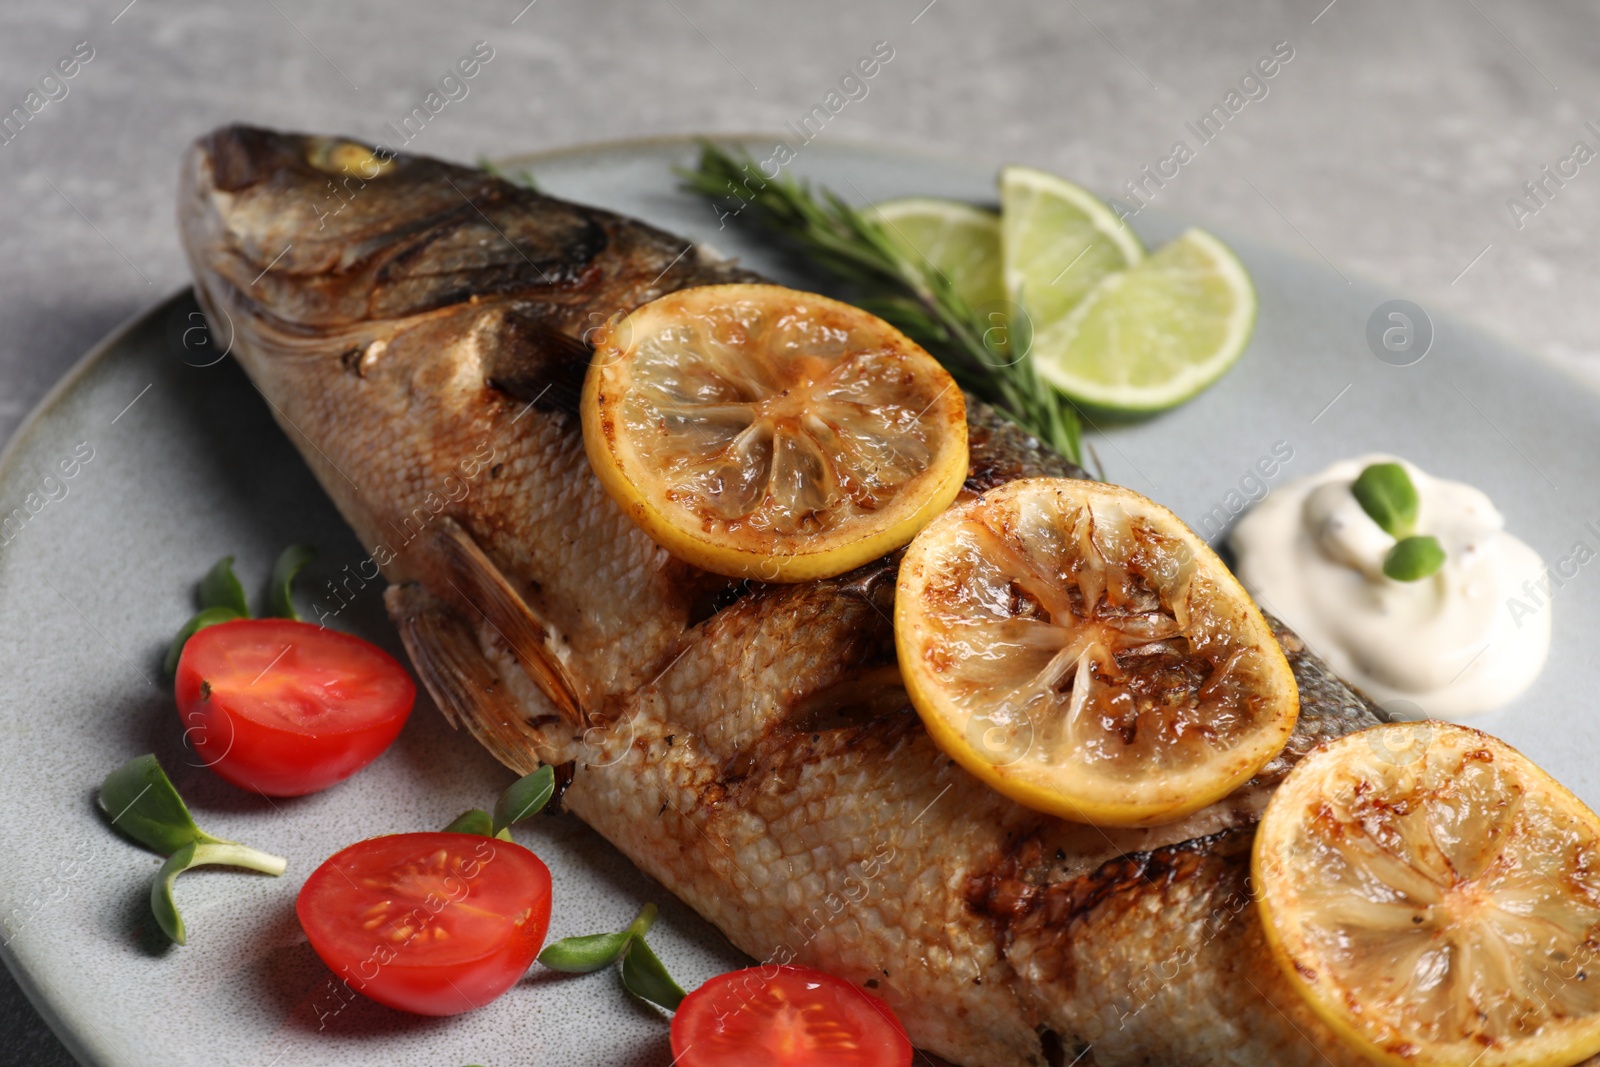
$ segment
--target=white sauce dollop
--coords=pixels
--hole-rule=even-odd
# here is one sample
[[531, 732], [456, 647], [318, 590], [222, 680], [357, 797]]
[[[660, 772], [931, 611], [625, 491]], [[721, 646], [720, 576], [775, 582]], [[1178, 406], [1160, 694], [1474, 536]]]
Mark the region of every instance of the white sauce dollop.
[[[1278, 488], [1240, 520], [1230, 537], [1240, 580], [1265, 608], [1282, 618], [1336, 672], [1396, 716], [1452, 718], [1477, 714], [1502, 706], [1523, 692], [1543, 670], [1552, 628], [1548, 600], [1532, 613], [1512, 613], [1509, 598], [1524, 596], [1525, 582], [1539, 587], [1545, 568], [1537, 552], [1504, 530], [1504, 519], [1486, 495], [1470, 485], [1433, 478], [1403, 460], [1376, 454], [1339, 462], [1316, 475]], [[1436, 536], [1447, 556], [1439, 573], [1412, 583], [1385, 577], [1382, 561], [1396, 541], [1367, 515], [1349, 488], [1366, 466], [1391, 461], [1403, 464], [1419, 494], [1417, 533]]]

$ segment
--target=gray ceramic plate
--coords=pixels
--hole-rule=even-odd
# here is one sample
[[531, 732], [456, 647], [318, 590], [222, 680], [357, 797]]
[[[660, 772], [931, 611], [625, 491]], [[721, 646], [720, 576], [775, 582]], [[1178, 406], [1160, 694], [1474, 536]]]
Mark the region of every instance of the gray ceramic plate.
[[[258, 585], [282, 545], [308, 539], [322, 550], [312, 588], [363, 555], [242, 373], [209, 346], [187, 293], [141, 316], [98, 346], [39, 407], [0, 462], [0, 514], [38, 512], [0, 532], [0, 724], [8, 771], [0, 780], [0, 925], [6, 963], [76, 1056], [93, 1065], [292, 1067], [563, 1063], [649, 1066], [668, 1063], [664, 1021], [630, 1001], [609, 975], [554, 981], [537, 973], [484, 1010], [451, 1019], [421, 1019], [337, 995], [299, 930], [291, 905], [303, 878], [338, 847], [374, 834], [440, 827], [465, 808], [487, 804], [512, 777], [423, 702], [396, 747], [355, 779], [313, 797], [275, 802], [245, 795], [189, 763], [159, 665], [168, 639], [189, 612], [194, 581], [220, 555], [235, 553], [248, 584]], [[1394, 294], [1294, 253], [1226, 232], [1260, 286], [1261, 322], [1244, 360], [1212, 391], [1170, 415], [1090, 435], [1109, 477], [1157, 498], [1194, 524], [1252, 492], [1254, 463], [1284, 441], [1295, 451], [1276, 484], [1361, 451], [1389, 450], [1485, 489], [1509, 517], [1510, 527], [1552, 561], [1581, 541], [1600, 549], [1600, 405], [1584, 386], [1528, 355], [1440, 314], [1427, 358], [1403, 368], [1378, 360], [1366, 340], [1368, 317]], [[91, 804], [97, 782], [122, 760], [155, 750], [207, 829], [290, 857], [283, 879], [207, 870], [186, 875], [178, 887], [191, 944], [169, 947], [148, 917], [147, 888], [159, 861], [110, 832]], [[551, 937], [620, 928], [647, 899], [665, 905], [653, 942], [686, 987], [742, 960], [715, 932], [571, 818], [549, 818], [517, 832], [553, 869], [557, 901]], [[1600, 636], [1600, 568], [1585, 568], [1554, 594], [1555, 644], [1545, 676], [1516, 706], [1482, 721], [1594, 803], [1600, 802], [1600, 769], [1586, 665]], [[524, 159], [546, 191], [626, 212], [710, 243], [774, 277], [805, 285], [806, 277], [702, 202], [677, 192], [670, 167], [693, 157], [686, 140], [579, 149]], [[915, 193], [991, 200], [993, 168], [908, 157], [867, 148], [811, 144], [793, 168], [859, 202]], [[374, 586], [341, 619], [399, 654]], [[1141, 213], [1137, 228], [1153, 244], [1177, 233], [1177, 222]]]

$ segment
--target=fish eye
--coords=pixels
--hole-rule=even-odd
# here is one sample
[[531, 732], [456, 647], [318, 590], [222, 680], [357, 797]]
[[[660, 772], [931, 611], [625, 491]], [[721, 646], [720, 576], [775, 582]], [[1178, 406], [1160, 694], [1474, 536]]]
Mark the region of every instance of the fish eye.
[[394, 166], [392, 155], [380, 154], [367, 145], [345, 140], [316, 139], [307, 148], [307, 161], [315, 168], [333, 174], [352, 174], [365, 179], [373, 179], [387, 174]]

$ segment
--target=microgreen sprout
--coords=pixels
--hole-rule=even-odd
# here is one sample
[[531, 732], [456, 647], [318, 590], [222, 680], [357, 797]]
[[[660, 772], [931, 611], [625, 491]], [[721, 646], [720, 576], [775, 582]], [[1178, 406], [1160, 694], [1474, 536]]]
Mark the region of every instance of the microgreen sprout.
[[620, 962], [626, 953], [633, 938], [644, 936], [653, 924], [658, 914], [657, 906], [652, 903], [646, 905], [628, 927], [619, 932], [570, 937], [553, 943], [540, 952], [539, 962], [550, 968], [564, 973], [579, 974], [593, 973]]
[[573, 974], [587, 974], [606, 969], [620, 962], [622, 983], [630, 993], [674, 1012], [686, 995], [643, 939], [659, 914], [656, 905], [648, 903], [623, 931], [566, 938], [547, 946], [539, 956], [539, 962], [553, 970]]
[[171, 940], [181, 945], [186, 943], [186, 929], [171, 892], [178, 874], [197, 866], [222, 865], [245, 868], [276, 876], [283, 874], [287, 860], [204, 832], [196, 824], [188, 808], [153, 754], [133, 759], [112, 772], [103, 782], [97, 802], [116, 828], [146, 848], [168, 857], [151, 886], [151, 907], [159, 925]]
[[221, 609], [230, 610], [240, 617], [249, 617], [249, 609], [244, 589], [231, 568], [235, 557], [227, 556], [217, 562], [200, 582], [200, 601], [202, 609]]
[[1351, 491], [1368, 516], [1384, 530], [1398, 540], [1407, 537], [1414, 531], [1419, 508], [1418, 494], [1405, 468], [1400, 463], [1384, 462], [1366, 466], [1351, 487]]
[[1367, 515], [1382, 529], [1397, 540], [1384, 558], [1383, 573], [1391, 579], [1407, 582], [1417, 581], [1437, 573], [1444, 563], [1447, 554], [1434, 536], [1414, 534], [1419, 512], [1419, 496], [1405, 468], [1400, 463], [1384, 462], [1367, 466], [1352, 484], [1351, 491]]
[[294, 580], [301, 570], [315, 558], [315, 550], [310, 546], [296, 543], [283, 550], [274, 565], [268, 588], [270, 615], [297, 621], [302, 620], [292, 600], [292, 587]]
[[544, 809], [554, 793], [555, 780], [553, 767], [544, 766], [512, 783], [497, 799], [492, 815], [481, 809], [472, 809], [459, 816], [445, 828], [445, 832], [474, 834], [511, 840], [510, 826], [531, 817]]
[[501, 794], [494, 807], [492, 823], [494, 833], [499, 834], [513, 824], [524, 820], [544, 809], [554, 793], [554, 768], [544, 766], [514, 783]]
[[[164, 663], [165, 674], [175, 674], [185, 644], [196, 633], [210, 626], [251, 617], [244, 589], [231, 567], [235, 557], [228, 556], [218, 560], [202, 579], [199, 588], [199, 611], [186, 622], [170, 644]], [[292, 585], [297, 575], [315, 556], [315, 550], [305, 545], [291, 545], [280, 554], [274, 566], [268, 590], [268, 614], [297, 621], [301, 618], [292, 601]]]
[[1394, 580], [1406, 582], [1416, 581], [1431, 576], [1439, 571], [1445, 561], [1445, 552], [1436, 538], [1428, 535], [1413, 535], [1398, 541], [1386, 554], [1383, 565], [1384, 574]]
[[[553, 970], [574, 974], [592, 973], [621, 963], [620, 978], [629, 993], [674, 1012], [685, 995], [643, 939], [657, 917], [657, 906], [648, 903], [623, 931], [567, 938], [545, 947], [538, 960]], [[476, 834], [510, 840], [510, 826], [543, 810], [553, 795], [555, 786], [554, 770], [547, 765], [513, 783], [498, 797], [493, 814], [478, 808], [466, 811], [445, 828], [447, 832]]]
[[490, 813], [481, 809], [471, 809], [460, 816], [444, 828], [444, 832], [468, 834], [490, 837], [495, 836]]

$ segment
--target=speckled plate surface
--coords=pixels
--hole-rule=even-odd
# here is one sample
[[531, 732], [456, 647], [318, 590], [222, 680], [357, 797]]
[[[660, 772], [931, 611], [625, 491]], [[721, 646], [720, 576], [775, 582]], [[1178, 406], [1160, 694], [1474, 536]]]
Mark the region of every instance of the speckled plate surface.
[[[322, 553], [307, 582], [313, 592], [363, 554], [242, 373], [211, 344], [186, 293], [142, 315], [99, 345], [42, 404], [0, 460], [0, 518], [23, 512], [0, 532], [0, 730], [6, 754], [0, 793], [0, 934], [6, 964], [66, 1043], [85, 1064], [178, 1067], [434, 1067], [544, 1064], [652, 1067], [669, 1063], [664, 1020], [629, 1000], [609, 975], [557, 980], [536, 971], [492, 1006], [454, 1019], [418, 1019], [340, 993], [301, 935], [291, 905], [303, 878], [338, 847], [375, 834], [440, 827], [464, 809], [487, 804], [512, 777], [422, 701], [398, 744], [368, 770], [325, 793], [286, 802], [248, 796], [220, 782], [186, 755], [159, 663], [172, 632], [191, 611], [194, 583], [216, 557], [233, 553], [248, 587], [259, 590], [276, 551], [291, 541], [313, 541]], [[1255, 463], [1284, 441], [1294, 454], [1267, 485], [1312, 473], [1334, 459], [1377, 449], [1407, 456], [1432, 473], [1473, 482], [1491, 494], [1515, 531], [1554, 563], [1581, 542], [1600, 551], [1600, 402], [1585, 385], [1502, 342], [1436, 312], [1426, 358], [1376, 358], [1366, 336], [1374, 309], [1400, 296], [1307, 257], [1226, 232], [1260, 287], [1261, 317], [1250, 351], [1220, 384], [1186, 407], [1148, 422], [1096, 429], [1090, 439], [1109, 477], [1164, 502], [1208, 535], [1261, 486]], [[148, 916], [147, 889], [159, 861], [111, 832], [92, 806], [95, 786], [114, 765], [142, 752], [157, 751], [206, 829], [289, 857], [284, 878], [204, 870], [185, 875], [178, 889], [191, 944], [169, 947]], [[743, 960], [723, 938], [574, 819], [556, 816], [518, 829], [518, 839], [545, 857], [556, 880], [551, 938], [621, 927], [646, 899], [665, 905], [652, 944], [686, 987]], [[1590, 661], [1600, 636], [1600, 565], [1575, 565], [1577, 573], [1554, 592], [1555, 644], [1542, 680], [1513, 707], [1478, 721], [1543, 764], [1593, 806], [1600, 798]], [[677, 192], [670, 167], [693, 158], [690, 142], [679, 139], [569, 150], [511, 162], [532, 169], [545, 191], [636, 215], [714, 246], [781, 280], [806, 286], [808, 277], [698, 200]], [[792, 168], [860, 202], [917, 193], [992, 200], [992, 169], [821, 142], [804, 147]], [[401, 654], [373, 585], [340, 615], [341, 623]], [[1169, 239], [1181, 225], [1145, 212], [1134, 223], [1149, 243]], [[166, 211], [165, 193], [153, 189], [151, 209]]]

